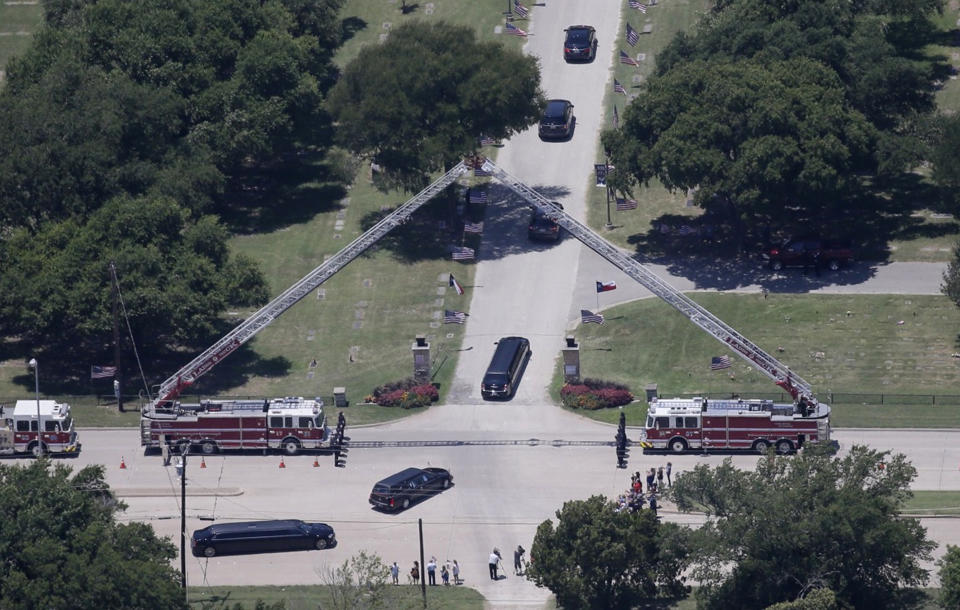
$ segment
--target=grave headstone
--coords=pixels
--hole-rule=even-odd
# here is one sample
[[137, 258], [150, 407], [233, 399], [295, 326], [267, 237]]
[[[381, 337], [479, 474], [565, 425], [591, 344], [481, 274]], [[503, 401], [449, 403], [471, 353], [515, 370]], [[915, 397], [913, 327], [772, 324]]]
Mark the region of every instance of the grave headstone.
[[445, 295], [446, 291], [446, 287], [445, 286], [441, 286], [436, 288], [436, 295], [441, 296]]
[[443, 298], [438, 298], [434, 300], [434, 305], [438, 307], [442, 307], [444, 305], [445, 299]]
[[357, 321], [353, 322], [352, 327], [355, 330], [360, 329], [364, 326], [362, 321]]
[[653, 29], [653, 24], [645, 24], [643, 27], [643, 32], [644, 34], [648, 34], [652, 33]]
[[373, 286], [373, 282], [372, 279], [367, 278], [362, 281], [362, 283], [363, 287], [367, 288], [371, 288]]
[[434, 321], [429, 323], [429, 327], [432, 328], [439, 328], [440, 326], [440, 322]]
[[444, 314], [442, 310], [434, 310], [431, 315], [432, 319], [437, 320], [438, 320], [442, 318]]

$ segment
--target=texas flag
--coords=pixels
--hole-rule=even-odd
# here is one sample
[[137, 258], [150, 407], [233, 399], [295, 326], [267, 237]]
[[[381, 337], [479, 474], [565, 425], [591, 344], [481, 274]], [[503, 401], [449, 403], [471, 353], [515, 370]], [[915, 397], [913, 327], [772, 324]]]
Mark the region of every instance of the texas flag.
[[604, 282], [596, 281], [596, 292], [598, 293], [615, 290], [617, 287], [615, 281]]
[[449, 286], [455, 290], [458, 295], [463, 295], [464, 291], [461, 285], [456, 279], [453, 274], [449, 274]]

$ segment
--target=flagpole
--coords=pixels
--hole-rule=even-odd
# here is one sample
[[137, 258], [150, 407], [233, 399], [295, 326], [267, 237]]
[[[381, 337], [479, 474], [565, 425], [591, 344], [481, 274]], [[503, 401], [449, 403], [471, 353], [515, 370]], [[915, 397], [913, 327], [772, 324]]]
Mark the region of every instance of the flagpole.
[[[605, 228], [609, 230], [613, 228], [611, 217], [610, 202], [610, 188], [609, 184], [606, 184], [606, 200], [607, 216], [607, 220]], [[605, 182], [609, 182], [609, 157], [605, 155], [606, 174], [606, 178]]]

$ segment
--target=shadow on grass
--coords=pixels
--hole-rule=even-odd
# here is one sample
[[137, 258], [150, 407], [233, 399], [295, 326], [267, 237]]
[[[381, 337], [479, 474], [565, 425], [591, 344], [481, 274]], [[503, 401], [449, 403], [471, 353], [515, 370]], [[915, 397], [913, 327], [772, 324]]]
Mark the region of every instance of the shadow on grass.
[[366, 29], [367, 25], [368, 25], [366, 21], [356, 16], [351, 16], [342, 20], [341, 25], [341, 45], [351, 39], [360, 31]]

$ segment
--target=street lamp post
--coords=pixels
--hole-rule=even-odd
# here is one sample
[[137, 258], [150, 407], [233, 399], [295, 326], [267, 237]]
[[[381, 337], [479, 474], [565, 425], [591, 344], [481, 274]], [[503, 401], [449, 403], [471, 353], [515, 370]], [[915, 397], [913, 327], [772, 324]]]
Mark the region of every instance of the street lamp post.
[[35, 375], [35, 392], [37, 407], [37, 432], [38, 438], [37, 451], [36, 455], [40, 456], [44, 453], [42, 438], [41, 414], [39, 393], [38, 372], [38, 362], [34, 357], [29, 362], [29, 366], [34, 369]]

